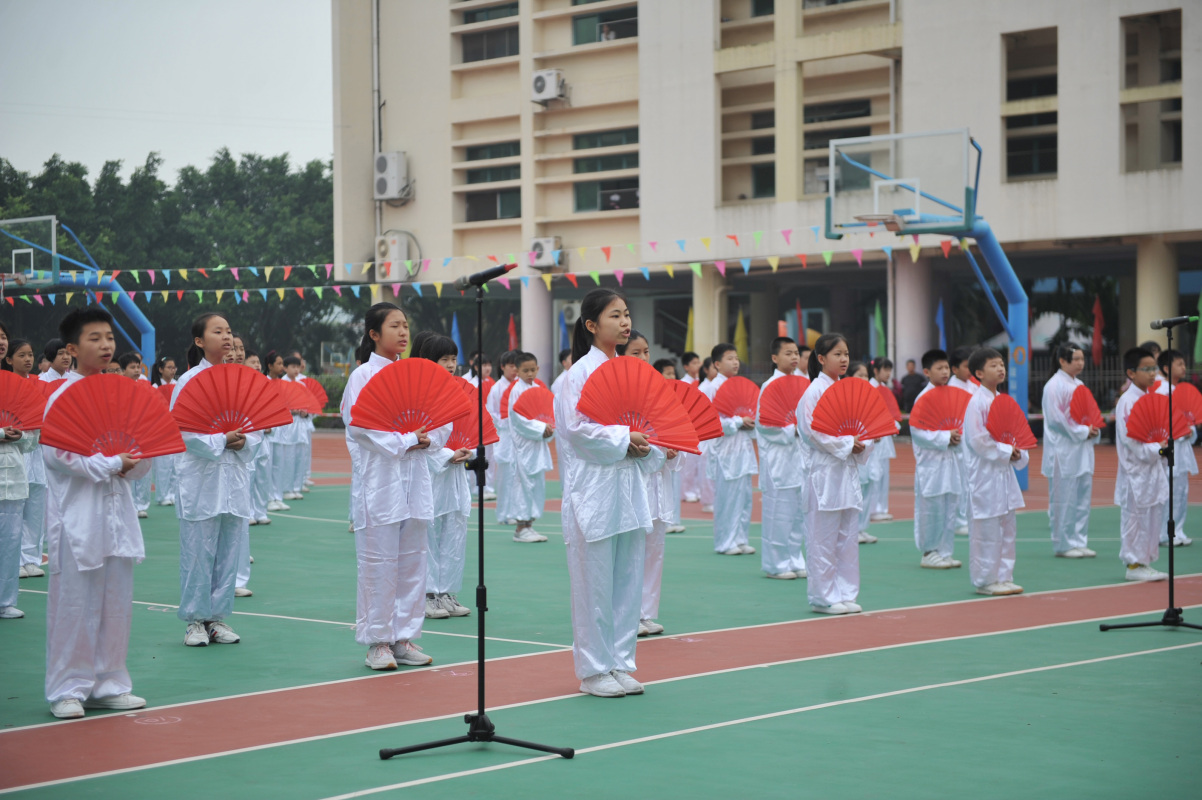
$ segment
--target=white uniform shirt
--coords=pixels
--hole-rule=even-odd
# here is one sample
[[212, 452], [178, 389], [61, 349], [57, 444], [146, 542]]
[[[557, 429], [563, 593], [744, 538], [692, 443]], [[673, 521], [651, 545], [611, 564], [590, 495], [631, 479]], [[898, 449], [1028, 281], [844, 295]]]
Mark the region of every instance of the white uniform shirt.
[[970, 381], [964, 381], [960, 379], [953, 374], [950, 378], [947, 385], [967, 391], [974, 396], [979, 389], [979, 385]]
[[[768, 427], [760, 424], [760, 409], [757, 402], [756, 423], [756, 432], [759, 445], [759, 455], [764, 465], [764, 472], [769, 478], [773, 489], [791, 489], [802, 486], [804, 475], [804, 459], [796, 424], [791, 424], [782, 428]], [[761, 386], [760, 398], [771, 383], [787, 374], [775, 368], [772, 376]]]
[[986, 427], [989, 412], [996, 395], [983, 387], [978, 387], [966, 411], [964, 430], [964, 456], [968, 473], [972, 516], [977, 520], [998, 517], [1026, 506], [1014, 470], [1027, 467], [1030, 455], [1023, 450], [1019, 460], [1012, 463], [1009, 458], [1014, 449], [1011, 445], [999, 443], [989, 433]]
[[[724, 436], [706, 443], [708, 459], [707, 469], [711, 480], [717, 479], [734, 480], [744, 476], [758, 474], [755, 450], [752, 440], [752, 432], [742, 429], [742, 419], [737, 417], [727, 417], [719, 414]], [[720, 373], [708, 386], [703, 385], [701, 389], [712, 402], [718, 390], [728, 379]]]
[[[951, 431], [929, 431], [910, 426], [911, 440], [916, 462], [915, 481], [916, 494], [923, 497], [935, 497], [945, 494], [961, 494], [961, 481], [957, 454], [966, 447], [963, 440], [954, 448], [950, 446]], [[935, 386], [929, 382], [919, 394], [919, 399]]]
[[[896, 459], [896, 451], [892, 436], [875, 440], [874, 451], [876, 459]], [[879, 387], [883, 385], [874, 378], [869, 378], [869, 384], [879, 391]], [[895, 421], [895, 429], [900, 431], [900, 423]]]
[[646, 476], [649, 511], [653, 520], [657, 519], [669, 525], [673, 525], [679, 523], [679, 504], [671, 487], [673, 478], [670, 473], [680, 471], [682, 460], [679, 452], [675, 458], [668, 460], [665, 451], [657, 446], [652, 446], [652, 452], [646, 457], [640, 460], [640, 467]]
[[[63, 537], [68, 539], [76, 564], [81, 571], [99, 569], [107, 557], [145, 558], [143, 541], [132, 494], [132, 482], [149, 474], [151, 460], [142, 460], [124, 478], [120, 477], [121, 458], [96, 455], [86, 457], [44, 445], [41, 450], [47, 469], [47, 539], [52, 572], [58, 572], [61, 562], [58, 549]], [[74, 372], [67, 375], [67, 383], [59, 387], [47, 403], [48, 410], [65, 389], [84, 376]]]
[[492, 385], [485, 403], [486, 409], [493, 419], [499, 438], [498, 442], [494, 445], [493, 454], [494, 459], [501, 462], [508, 463], [512, 460], [508, 419], [501, 420], [501, 399], [512, 382], [503, 376]]
[[[822, 371], [811, 383], [799, 402], [796, 412], [800, 433], [809, 446], [809, 468], [803, 485], [813, 492], [818, 501], [818, 509], [807, 508], [803, 510], [835, 511], [862, 507], [863, 502], [858, 467], [866, 462], [871, 454], [870, 442], [866, 442], [866, 448], [857, 456], [852, 453], [855, 437], [849, 435], [836, 437], [812, 430], [814, 411], [823, 393], [834, 384], [834, 380]], [[804, 494], [808, 506], [809, 490]]]
[[554, 396], [558, 396], [566, 380], [566, 377], [570, 369], [568, 370], [564, 370], [553, 382], [551, 386], [551, 390]]
[[692, 384], [696, 383], [696, 379], [690, 375], [686, 371], [686, 374], [680, 380], [687, 384]]
[[1044, 443], [1041, 472], [1046, 477], [1053, 477], [1055, 468], [1059, 466], [1059, 477], [1071, 478], [1092, 473], [1094, 469], [1094, 445], [1100, 441], [1100, 432], [1094, 437], [1089, 437], [1089, 426], [1075, 422], [1069, 412], [1073, 395], [1077, 387], [1083, 385], [1081, 381], [1069, 375], [1061, 368], [1045, 385], [1042, 396], [1042, 406], [1044, 417]]
[[1115, 409], [1116, 425], [1116, 441], [1119, 463], [1116, 480], [1114, 502], [1120, 506], [1132, 504], [1136, 507], [1145, 508], [1165, 503], [1168, 499], [1167, 463], [1159, 454], [1159, 445], [1155, 443], [1142, 443], [1129, 438], [1126, 433], [1128, 418], [1135, 403], [1146, 392], [1131, 383], [1128, 388], [1120, 397]]
[[543, 422], [529, 419], [513, 411], [513, 407], [524, 392], [536, 385], [518, 379], [510, 393], [508, 400], [508, 420], [510, 424], [512, 462], [522, 474], [531, 475], [546, 472], [554, 467], [549, 446], [550, 438], [544, 438], [544, 433], [550, 426]]
[[53, 366], [52, 366], [47, 369], [47, 371], [39, 374], [38, 379], [46, 382], [50, 382], [62, 379], [66, 377], [66, 375], [55, 370]]
[[[1180, 438], [1175, 441], [1174, 470], [1174, 478], [1198, 474], [1198, 465], [1192, 445], [1197, 441], [1197, 427], [1191, 427], [1189, 436]], [[1157, 393], [1167, 396], [1170, 392], [1167, 380], [1161, 380], [1156, 388]], [[34, 482], [31, 477], [30, 482]]]
[[[426, 450], [428, 467], [430, 472], [433, 497], [433, 517], [438, 517], [450, 513], [458, 513], [466, 517], [471, 514], [471, 497], [469, 487], [469, 475], [474, 478], [475, 473], [468, 473], [463, 464], [452, 464], [455, 451], [445, 446], [437, 448], [432, 445]], [[438, 437], [445, 443], [449, 438], [453, 429], [453, 422], [436, 430]]]
[[[229, 514], [248, 519], [253, 518], [250, 505], [250, 476], [255, 452], [262, 439], [262, 432], [246, 433], [246, 443], [240, 451], [227, 450], [225, 433], [203, 434], [181, 432], [187, 449], [177, 463], [177, 515], [181, 520], [198, 521], [212, 518], [222, 514]], [[181, 393], [194, 376], [213, 365], [202, 357], [198, 365], [187, 371], [176, 383], [172, 394], [171, 407], [175, 405]]]

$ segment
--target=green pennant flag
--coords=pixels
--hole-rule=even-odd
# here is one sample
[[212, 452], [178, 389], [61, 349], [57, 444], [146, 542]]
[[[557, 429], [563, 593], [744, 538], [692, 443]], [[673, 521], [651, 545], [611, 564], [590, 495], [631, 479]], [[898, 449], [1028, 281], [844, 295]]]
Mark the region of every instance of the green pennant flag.
[[833, 255], [833, 251], [823, 251], [822, 254], [824, 261], [828, 267], [831, 263]]
[[312, 287], [319, 300], [323, 298], [323, 294], [324, 288], [319, 286], [317, 287]]
[[600, 276], [599, 271], [591, 271], [588, 273], [593, 280], [594, 280], [595, 284], [599, 286], [600, 284]]
[[887, 347], [884, 324], [879, 300], [877, 299], [874, 312], [874, 327], [876, 332], [878, 351], [875, 355], [882, 356], [887, 353]]
[[702, 276], [701, 262], [690, 262], [689, 266], [692, 270], [698, 277]]

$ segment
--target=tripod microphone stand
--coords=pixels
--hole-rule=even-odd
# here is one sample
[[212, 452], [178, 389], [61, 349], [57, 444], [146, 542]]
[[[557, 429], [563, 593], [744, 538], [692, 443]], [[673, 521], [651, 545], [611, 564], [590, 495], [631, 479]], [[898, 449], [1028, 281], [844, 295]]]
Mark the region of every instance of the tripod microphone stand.
[[[1160, 454], [1167, 458], [1169, 493], [1167, 528], [1168, 542], [1168, 606], [1160, 620], [1117, 624], [1099, 624], [1100, 631], [1118, 629], [1153, 627], [1183, 627], [1202, 630], [1202, 626], [1184, 621], [1183, 609], [1175, 607], [1175, 527], [1173, 497], [1175, 454], [1176, 441], [1172, 437], [1173, 401], [1173, 389], [1170, 375], [1165, 378], [1168, 383], [1168, 396], [1169, 432], [1166, 447], [1161, 449]], [[1173, 349], [1173, 324], [1167, 324], [1166, 329], [1168, 351]], [[1170, 362], [1170, 374], [1172, 369]]]
[[[466, 468], [476, 474], [478, 521], [478, 584], [476, 588], [477, 631], [477, 692], [478, 708], [476, 713], [465, 714], [464, 720], [468, 727], [467, 734], [394, 749], [380, 749], [379, 759], [386, 760], [398, 755], [472, 742], [492, 742], [555, 754], [567, 759], [574, 758], [574, 748], [562, 748], [515, 739], [496, 734], [494, 725], [486, 713], [486, 693], [485, 670], [486, 662], [485, 617], [487, 610], [487, 590], [485, 584], [484, 496], [486, 461], [484, 443], [484, 409], [483, 381], [477, 366], [479, 384], [477, 393], [478, 435], [475, 457], [467, 462]], [[474, 285], [476, 289], [477, 331], [477, 353], [483, 354], [483, 315], [484, 283], [514, 268], [516, 263], [499, 268], [494, 268], [461, 280], [462, 288]]]

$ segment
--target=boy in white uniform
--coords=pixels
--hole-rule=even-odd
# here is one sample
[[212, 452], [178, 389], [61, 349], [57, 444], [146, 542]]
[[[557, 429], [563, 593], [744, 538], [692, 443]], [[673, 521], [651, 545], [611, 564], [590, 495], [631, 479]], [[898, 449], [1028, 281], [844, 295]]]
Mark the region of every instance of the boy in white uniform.
[[1042, 401], [1044, 420], [1044, 444], [1041, 472], [1049, 481], [1049, 518], [1055, 557], [1067, 558], [1093, 558], [1097, 553], [1087, 547], [1094, 464], [1094, 447], [1100, 439], [1100, 429], [1075, 422], [1069, 412], [1074, 392], [1083, 384], [1077, 377], [1085, 366], [1084, 350], [1070, 346], [1059, 346], [1054, 353], [1060, 367], [1044, 386]]
[[[962, 346], [951, 351], [949, 355], [949, 364], [952, 374], [948, 382], [950, 386], [975, 394], [979, 384], [972, 381], [968, 363], [973, 351], [971, 347]], [[967, 535], [970, 516], [969, 507], [971, 496], [966, 463], [966, 447], [957, 452], [961, 477], [961, 491], [956, 513], [956, 535]]]
[[510, 443], [511, 467], [506, 479], [513, 478], [506, 491], [510, 496], [507, 507], [516, 517], [516, 528], [513, 540], [519, 543], [545, 542], [547, 537], [533, 529], [533, 521], [541, 518], [545, 504], [545, 472], [553, 468], [548, 442], [554, 434], [554, 427], [546, 423], [525, 417], [515, 412], [513, 408], [523, 393], [536, 387], [534, 381], [538, 373], [538, 361], [532, 353], [519, 352], [514, 358], [518, 379], [508, 396], [508, 419], [511, 439]]
[[[961, 431], [929, 431], [915, 427], [912, 421], [910, 429], [915, 459], [915, 543], [922, 557], [920, 567], [931, 569], [959, 568], [963, 563], [953, 557], [956, 514], [962, 488], [960, 457], [963, 435]], [[918, 395], [918, 400], [934, 388], [947, 385], [951, 376], [947, 353], [937, 349], [923, 354], [921, 362], [928, 383]]]
[[1167, 574], [1150, 566], [1159, 558], [1158, 541], [1162, 531], [1167, 532], [1163, 514], [1169, 496], [1166, 463], [1161, 453], [1168, 447], [1168, 442], [1144, 443], [1131, 439], [1127, 434], [1128, 418], [1135, 403], [1150, 390], [1157, 378], [1158, 370], [1155, 357], [1145, 348], [1134, 348], [1124, 353], [1124, 364], [1130, 385], [1119, 399], [1115, 409], [1117, 450], [1119, 460], [1114, 501], [1120, 508], [1120, 558], [1126, 566], [1125, 579], [1133, 581], [1155, 581], [1167, 579]]
[[[760, 475], [760, 486], [762, 494], [762, 523], [761, 528], [762, 548], [761, 567], [767, 578], [790, 580], [807, 576], [802, 546], [805, 524], [803, 486], [805, 473], [802, 467], [804, 462], [796, 422], [781, 428], [763, 426], [758, 407], [756, 429], [760, 458], [764, 467]], [[776, 380], [796, 373], [800, 360], [797, 344], [789, 337], [778, 337], [772, 341], [772, 359], [775, 366], [773, 374], [761, 387], [761, 395]]]
[[[703, 443], [708, 460], [707, 474], [714, 485], [714, 548], [716, 553], [727, 555], [754, 554], [756, 549], [749, 545], [749, 532], [753, 498], [751, 476], [759, 473], [752, 439], [755, 426], [755, 417], [727, 417], [719, 415], [724, 434], [722, 438]], [[721, 386], [731, 377], [736, 376], [741, 365], [734, 344], [722, 343], [713, 347], [712, 358], [718, 369], [718, 374], [703, 391], [712, 402]]]
[[[1175, 528], [1173, 546], [1189, 546], [1193, 540], [1185, 535], [1184, 528], [1188, 505], [1188, 486], [1189, 476], [1198, 474], [1198, 467], [1193, 447], [1197, 439], [1197, 426], [1191, 428], [1190, 435], [1175, 440], [1172, 497]], [[1157, 385], [1156, 392], [1168, 396], [1171, 384], [1173, 392], [1186, 375], [1186, 362], [1183, 354], [1175, 350], [1164, 350], [1157, 358], [1159, 368], [1163, 378]], [[1168, 531], [1166, 525], [1161, 527], [1160, 546], [1168, 546]], [[1168, 520], [1168, 505], [1166, 504], [1164, 519]]]

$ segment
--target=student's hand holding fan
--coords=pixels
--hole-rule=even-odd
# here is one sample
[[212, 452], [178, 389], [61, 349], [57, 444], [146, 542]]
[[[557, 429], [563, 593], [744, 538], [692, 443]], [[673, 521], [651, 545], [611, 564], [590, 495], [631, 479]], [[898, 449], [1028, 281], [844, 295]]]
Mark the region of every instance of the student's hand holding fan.
[[439, 428], [471, 413], [472, 405], [466, 394], [448, 372], [433, 362], [416, 357], [396, 361], [380, 370], [365, 384], [351, 410], [351, 425], [360, 428], [401, 433], [418, 433], [420, 448], [423, 438], [428, 446], [425, 432]]
[[1190, 426], [1183, 413], [1174, 404], [1173, 413], [1170, 425], [1169, 406], [1169, 398], [1165, 395], [1148, 392], [1134, 403], [1126, 423], [1126, 433], [1129, 438], [1147, 444], [1162, 444], [1171, 439], [1179, 439], [1190, 435]]
[[[45, 404], [48, 395], [44, 396], [41, 388], [32, 381], [24, 379], [9, 371], [0, 371], [0, 428], [13, 429], [17, 431], [34, 430], [42, 427]], [[11, 440], [19, 439], [18, 435]]]
[[765, 427], [782, 428], [796, 424], [796, 408], [802, 396], [810, 384], [809, 379], [798, 375], [789, 375], [770, 381], [759, 395], [759, 423]]
[[986, 428], [992, 438], [999, 443], [1011, 445], [1014, 449], [1011, 460], [1017, 460], [1019, 451], [1030, 450], [1036, 446], [1037, 442], [1026, 416], [1015, 400], [1010, 395], [998, 393], [992, 402], [986, 423]]
[[[122, 375], [99, 374], [76, 380], [64, 390], [46, 412], [42, 429], [41, 444], [81, 455], [128, 456], [136, 460], [184, 452], [185, 446], [175, 421], [159, 398]], [[123, 458], [123, 474], [134, 465]]]
[[724, 434], [718, 414], [707, 396], [698, 389], [695, 384], [691, 384], [680, 381], [669, 381], [670, 385], [687, 414], [696, 432], [700, 442], [721, 438]]
[[597, 368], [585, 382], [576, 409], [600, 425], [623, 425], [630, 429], [632, 446], [642, 449], [642, 441], [668, 449], [700, 454], [697, 433], [668, 381], [648, 363], [628, 355], [609, 360]]
[[1075, 389], [1070, 400], [1069, 415], [1072, 420], [1080, 425], [1086, 425], [1093, 429], [1100, 429], [1105, 427], [1105, 422], [1095, 398], [1089, 388], [1083, 384]]
[[199, 434], [228, 434], [236, 432], [247, 433], [287, 425], [292, 422], [292, 415], [280, 398], [280, 394], [268, 378], [254, 369], [238, 364], [219, 364], [207, 368], [193, 375], [180, 391], [171, 412], [181, 431]]
[[896, 435], [898, 431], [893, 418], [880, 394], [867, 381], [853, 378], [846, 378], [836, 382], [822, 394], [815, 407], [811, 427], [814, 431], [836, 437], [853, 436], [860, 442]]
[[713, 404], [720, 415], [730, 418], [741, 418], [745, 429], [749, 428], [748, 419], [754, 425], [759, 395], [759, 388], [749, 379], [739, 376], [733, 376], [724, 381], [715, 393]]

